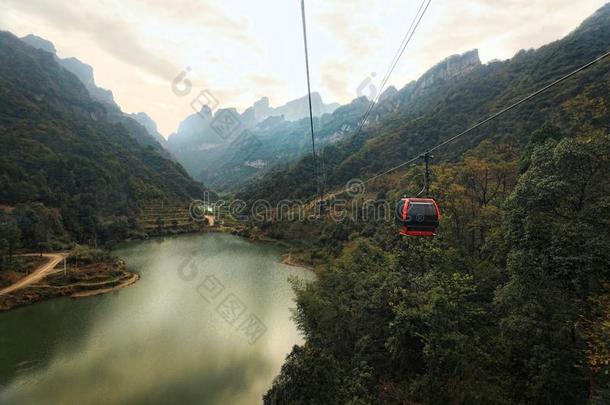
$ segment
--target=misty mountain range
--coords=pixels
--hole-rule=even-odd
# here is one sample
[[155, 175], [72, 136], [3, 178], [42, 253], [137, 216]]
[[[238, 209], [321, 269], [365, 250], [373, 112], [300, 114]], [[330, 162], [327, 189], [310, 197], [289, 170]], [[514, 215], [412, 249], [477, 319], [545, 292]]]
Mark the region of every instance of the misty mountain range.
[[[154, 140], [170, 153], [165, 156], [176, 158], [194, 178], [215, 184], [222, 189], [227, 189], [216, 181], [229, 174], [228, 180], [239, 179], [239, 184], [262, 172], [272, 164], [269, 158], [274, 156], [280, 161], [296, 157], [308, 148], [305, 141], [294, 136], [291, 122], [298, 121], [309, 116], [308, 100], [305, 96], [277, 107], [272, 107], [268, 98], [264, 96], [241, 114], [234, 108], [219, 109], [213, 112], [207, 106], [185, 118], [180, 124], [176, 132], [171, 134], [167, 141], [158, 131], [157, 126], [153, 119], [144, 112], [129, 114], [123, 113], [115, 101], [111, 91], [97, 86], [92, 67], [76, 58], [58, 58], [54, 43], [31, 34], [20, 39], [25, 43], [36, 48], [52, 54], [57, 63], [77, 77], [83, 84], [93, 99], [104, 105], [108, 112], [109, 116], [128, 125], [134, 125], [124, 118], [131, 118], [141, 125]], [[248, 153], [242, 152], [236, 144], [227, 144], [227, 141], [209, 126], [214, 118], [227, 112], [238, 119], [242, 129], [248, 129], [256, 132], [262, 141], [262, 149], [273, 153], [261, 153], [248, 147]], [[316, 117], [332, 113], [340, 106], [336, 103], [325, 104], [318, 92], [313, 92], [312, 97], [312, 109]], [[139, 141], [150, 146], [151, 141], [145, 137], [135, 136]], [[277, 154], [277, 144], [282, 149], [289, 149]], [[290, 132], [292, 136], [286, 137], [284, 132]]]
[[[324, 182], [329, 190], [337, 190], [354, 178], [366, 179], [414, 157], [539, 89], [609, 51], [610, 37], [610, 4], [606, 4], [565, 37], [537, 49], [521, 50], [509, 59], [481, 64], [476, 50], [452, 56], [432, 67], [417, 80], [409, 83], [401, 89], [385, 96], [370, 116], [362, 131], [356, 135], [351, 130], [348, 136], [322, 150], [320, 158], [325, 164]], [[576, 136], [597, 131], [608, 131], [608, 114], [606, 106], [610, 104], [610, 63], [604, 61], [477, 130], [443, 148], [435, 153], [437, 163], [459, 159], [466, 150], [473, 148], [485, 139], [510, 142], [519, 146], [526, 145], [534, 132], [546, 125], [552, 125], [561, 133]], [[249, 185], [241, 197], [251, 199], [307, 199], [316, 194], [316, 183], [310, 158], [306, 156], [298, 160], [278, 166], [263, 174], [260, 180]], [[322, 137], [331, 128], [323, 123], [316, 134]]]
[[[311, 153], [307, 98], [303, 97], [273, 108], [264, 96], [241, 114], [234, 108], [223, 108], [212, 111], [206, 106], [185, 118], [167, 141], [159, 134], [154, 121], [146, 113], [124, 114], [113, 100], [112, 93], [95, 85], [93, 68], [75, 58], [58, 59], [52, 42], [29, 34], [22, 41], [50, 53], [60, 65], [77, 76], [92, 97], [106, 107], [110, 119], [135, 128], [130, 132], [139, 142], [162, 150], [166, 157], [174, 159], [182, 165], [192, 177], [220, 191], [238, 192], [247, 184], [264, 178], [272, 168], [281, 167]], [[390, 86], [380, 95], [379, 102], [368, 118], [360, 135], [353, 137], [370, 102], [366, 97], [360, 97], [345, 105], [325, 104], [318, 92], [312, 94], [316, 142], [319, 150], [328, 149], [322, 156], [330, 160], [343, 155], [342, 150], [356, 151], [365, 146], [370, 138], [378, 138], [380, 123], [384, 125], [383, 133], [394, 134], [384, 139], [403, 138], [406, 132], [413, 133], [421, 143], [421, 136], [413, 132], [419, 120], [430, 120], [436, 111], [450, 105], [452, 111], [471, 103], [455, 101], [471, 93], [475, 97], [490, 98], [489, 90], [477, 90], [482, 85], [474, 80], [483, 72], [502, 72], [536, 56], [529, 51], [521, 51], [512, 59], [504, 62], [496, 61], [483, 65], [476, 49], [459, 55], [452, 55], [432, 67], [418, 79], [410, 82], [400, 89]], [[219, 132], [217, 123], [227, 119], [235, 124], [230, 136]], [[459, 117], [462, 121], [472, 113], [465, 110], [456, 115], [452, 113], [443, 120], [450, 122]], [[463, 86], [462, 95], [448, 95], [448, 90], [457, 85]], [[520, 74], [531, 74], [513, 69], [511, 74], [518, 83]], [[392, 151], [385, 151], [392, 157], [403, 145], [396, 145]], [[574, 33], [562, 42], [578, 40]], [[498, 76], [497, 83], [502, 82], [502, 76]]]

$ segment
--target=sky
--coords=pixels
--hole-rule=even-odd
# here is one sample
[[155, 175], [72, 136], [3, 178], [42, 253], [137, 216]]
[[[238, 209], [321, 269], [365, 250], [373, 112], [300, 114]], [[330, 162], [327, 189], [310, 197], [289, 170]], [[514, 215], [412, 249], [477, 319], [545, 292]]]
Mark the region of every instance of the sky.
[[[0, 0], [0, 30], [7, 30], [20, 37], [31, 33], [52, 41], [60, 58], [75, 57], [93, 66], [98, 86], [112, 90], [116, 101], [125, 112], [145, 112], [157, 122], [160, 132], [166, 136], [175, 131], [182, 120], [200, 106], [205, 94], [211, 106], [218, 108], [235, 107], [241, 112], [263, 96], [268, 96], [273, 107], [306, 95], [306, 86], [300, 0], [31, 0]], [[511, 58], [520, 49], [536, 48], [566, 35], [604, 4], [604, 0], [433, 0], [388, 83], [399, 88], [417, 78], [429, 68], [447, 56], [477, 48], [482, 61]], [[325, 102], [348, 103], [358, 96], [364, 82], [379, 86], [422, 0], [306, 0], [312, 91], [320, 92]], [[186, 88], [183, 79], [188, 80], [192, 86]]]

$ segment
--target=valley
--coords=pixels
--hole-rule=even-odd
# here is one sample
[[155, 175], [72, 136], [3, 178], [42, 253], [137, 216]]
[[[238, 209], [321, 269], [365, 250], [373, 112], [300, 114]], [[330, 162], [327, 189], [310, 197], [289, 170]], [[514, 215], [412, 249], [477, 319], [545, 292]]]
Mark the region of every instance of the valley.
[[[0, 330], [0, 403], [225, 404], [606, 404], [610, 397], [610, 3], [597, 5], [597, 10], [575, 25], [568, 15], [583, 5], [556, 5], [564, 14], [536, 11], [539, 5], [516, 2], [499, 7], [477, 0], [453, 9], [424, 0], [407, 20], [383, 27], [381, 5], [353, 3], [353, 11], [328, 14], [337, 4], [313, 4], [307, 31], [305, 0], [300, 10], [282, 3], [285, 20], [269, 21], [249, 4], [248, 14], [223, 15], [209, 3], [177, 12], [154, 2], [128, 2], [108, 13], [91, 7], [91, 29], [102, 27], [104, 34], [83, 34], [84, 25], [75, 23], [51, 40], [41, 32], [0, 30]], [[385, 76], [371, 73], [351, 92], [355, 72], [367, 72], [376, 55], [392, 56], [385, 43], [369, 42], [409, 28]], [[45, 1], [26, 7], [13, 3], [4, 21], [18, 27]], [[494, 34], [517, 11], [532, 19]], [[560, 34], [542, 44], [533, 33], [553, 29], [551, 13]], [[49, 17], [77, 15], [77, 9], [58, 4]], [[468, 19], [459, 31], [441, 24], [457, 15]], [[188, 45], [204, 55], [201, 62], [185, 64]], [[504, 55], [507, 38], [520, 44], [509, 57], [489, 58], [490, 54]], [[112, 22], [123, 18], [140, 21], [127, 29]], [[176, 59], [161, 58], [169, 48]], [[216, 32], [215, 42], [201, 33]]]

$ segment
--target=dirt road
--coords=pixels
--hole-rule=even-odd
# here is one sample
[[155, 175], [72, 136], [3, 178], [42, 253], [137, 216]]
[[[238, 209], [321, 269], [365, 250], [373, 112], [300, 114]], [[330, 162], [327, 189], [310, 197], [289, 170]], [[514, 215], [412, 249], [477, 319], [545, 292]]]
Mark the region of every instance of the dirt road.
[[[52, 272], [56, 265], [69, 255], [65, 253], [49, 253], [41, 255], [49, 259], [46, 263], [43, 264], [30, 274], [22, 278], [15, 283], [1, 290], [0, 291], [0, 296], [11, 293], [25, 287], [42, 279], [51, 272]], [[39, 254], [30, 254], [26, 256], [36, 256]]]

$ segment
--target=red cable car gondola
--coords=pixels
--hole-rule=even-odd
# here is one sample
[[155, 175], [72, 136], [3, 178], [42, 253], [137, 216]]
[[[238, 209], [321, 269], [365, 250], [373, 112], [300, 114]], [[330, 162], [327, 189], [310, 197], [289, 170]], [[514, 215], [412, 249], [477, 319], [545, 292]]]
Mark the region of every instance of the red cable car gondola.
[[400, 200], [397, 206], [397, 213], [403, 225], [400, 234], [410, 236], [436, 236], [440, 218], [440, 210], [435, 200], [430, 198], [404, 197]]
[[417, 197], [409, 197], [405, 196], [397, 203], [397, 215], [403, 226], [399, 234], [410, 236], [433, 236], [437, 235], [437, 229], [439, 225], [440, 217], [440, 211], [438, 205], [434, 199], [429, 197], [423, 198], [418, 197], [424, 192], [427, 196], [429, 192], [429, 161], [432, 157], [428, 151], [424, 154], [420, 156], [425, 160], [424, 183], [424, 187]]

